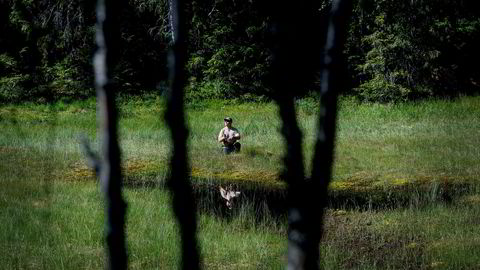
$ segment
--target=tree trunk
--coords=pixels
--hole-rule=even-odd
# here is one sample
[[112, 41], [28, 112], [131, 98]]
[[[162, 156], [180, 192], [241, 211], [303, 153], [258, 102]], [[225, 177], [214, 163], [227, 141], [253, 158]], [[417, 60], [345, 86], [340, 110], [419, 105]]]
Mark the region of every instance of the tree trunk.
[[184, 105], [184, 88], [186, 81], [185, 65], [187, 57], [186, 42], [186, 38], [187, 34], [186, 30], [185, 3], [181, 0], [170, 0], [170, 12], [173, 42], [173, 47], [169, 55], [170, 75], [170, 90], [165, 118], [170, 129], [173, 146], [173, 152], [171, 156], [170, 163], [171, 172], [168, 180], [168, 185], [172, 193], [173, 210], [177, 218], [180, 229], [182, 245], [182, 269], [199, 269], [200, 265], [200, 257], [197, 246], [196, 231], [197, 225], [195, 207], [192, 188], [189, 181], [189, 166], [187, 160], [187, 144], [188, 131], [185, 124]]
[[105, 197], [106, 205], [106, 225], [105, 232], [107, 245], [108, 265], [108, 269], [127, 269], [127, 257], [125, 241], [125, 220], [126, 204], [122, 196], [122, 180], [120, 151], [117, 139], [117, 114], [115, 104], [115, 87], [113, 81], [112, 71], [115, 65], [115, 59], [117, 58], [119, 34], [117, 21], [120, 1], [108, 0], [98, 0], [97, 5], [97, 15], [96, 36], [97, 50], [94, 57], [95, 82], [97, 94], [97, 119], [102, 147], [99, 168], [100, 180]]

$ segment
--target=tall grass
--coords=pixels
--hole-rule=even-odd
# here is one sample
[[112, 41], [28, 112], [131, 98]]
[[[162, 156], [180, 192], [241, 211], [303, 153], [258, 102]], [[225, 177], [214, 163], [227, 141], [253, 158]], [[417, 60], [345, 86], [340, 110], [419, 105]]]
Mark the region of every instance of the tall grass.
[[[1, 205], [0, 263], [3, 269], [99, 269], [103, 268], [105, 256], [103, 246], [103, 203], [97, 186], [92, 182], [76, 182], [72, 183], [56, 182], [51, 185], [52, 191], [49, 195], [38, 191], [39, 186], [31, 182], [9, 181], [0, 192], [2, 198]], [[285, 248], [284, 233], [267, 223], [260, 224], [252, 221], [249, 209], [244, 209], [237, 215], [226, 221], [214, 216], [200, 215], [198, 237], [200, 241], [201, 249], [204, 258], [203, 263], [208, 269], [277, 269], [281, 267]], [[127, 237], [130, 269], [173, 269], [177, 267], [181, 258], [178, 228], [170, 208], [170, 200], [167, 192], [156, 189], [133, 189], [124, 191], [128, 203], [127, 226]]]
[[[462, 180], [479, 179], [480, 167], [476, 166], [480, 158], [478, 131], [480, 127], [480, 97], [473, 97], [450, 101], [433, 101], [392, 105], [359, 104], [347, 99], [341, 101], [335, 156], [334, 180], [341, 183], [360, 179], [380, 185], [415, 181]], [[188, 125], [190, 130], [189, 147], [193, 176], [208, 177], [277, 183], [283, 152], [283, 141], [278, 131], [280, 124], [275, 105], [271, 103], [230, 103], [226, 101], [211, 101], [188, 106]], [[45, 151], [55, 150], [54, 157], [61, 163], [79, 166], [83, 162], [79, 138], [83, 133], [95, 143], [95, 108], [94, 99], [87, 102], [68, 105], [63, 104], [48, 106], [31, 105], [17, 106], [5, 106], [0, 109], [2, 132], [0, 139], [0, 146]], [[167, 166], [170, 143], [169, 133], [163, 122], [164, 102], [159, 99], [146, 102], [138, 100], [124, 101], [121, 106], [120, 139], [127, 171], [139, 175], [161, 176]], [[315, 133], [317, 103], [311, 100], [299, 100], [298, 104], [298, 119], [304, 134], [304, 152], [308, 169], [313, 165], [309, 163], [312, 152]], [[222, 156], [216, 137], [223, 124], [223, 118], [228, 115], [234, 118], [234, 125], [241, 131], [243, 148], [239, 155]]]
[[[334, 173], [331, 187], [333, 199], [342, 197], [350, 201], [360, 196], [370, 202], [380, 197], [377, 204], [406, 197], [410, 207], [397, 209], [371, 208], [364, 212], [354, 208], [332, 209], [327, 213], [326, 232], [322, 246], [322, 264], [328, 269], [350, 268], [361, 269], [411, 268], [474, 269], [479, 267], [480, 240], [477, 236], [480, 207], [478, 184], [480, 173], [479, 161], [480, 97], [467, 97], [452, 101], [432, 101], [391, 105], [359, 104], [347, 99], [341, 100], [340, 105]], [[85, 164], [79, 138], [86, 135], [96, 149], [95, 100], [70, 104], [59, 103], [46, 106], [32, 104], [4, 106], [0, 108], [0, 249], [0, 265], [6, 269], [103, 269], [103, 201], [91, 171]], [[236, 184], [249, 183], [260, 192], [285, 187], [278, 175], [282, 167], [283, 141], [279, 134], [280, 121], [273, 103], [240, 103], [224, 101], [208, 101], [188, 105], [189, 147], [194, 185], [209, 189], [207, 199], [199, 203], [199, 209], [222, 208], [216, 185], [232, 183]], [[137, 100], [122, 100], [120, 108], [120, 136], [127, 186], [125, 193], [129, 204], [127, 225], [130, 265], [133, 269], [171, 269], [178, 265], [178, 231], [170, 210], [168, 193], [160, 189], [140, 188], [143, 184], [163, 182], [168, 172], [169, 134], [162, 120], [164, 105], [161, 99]], [[272, 220], [267, 207], [260, 209], [245, 190], [234, 212], [221, 215], [213, 211], [202, 211], [199, 215], [199, 238], [202, 248], [204, 266], [208, 269], [283, 269], [286, 244], [286, 226], [282, 218]], [[299, 122], [304, 133], [304, 154], [308, 162], [312, 154], [317, 105], [313, 100], [298, 100], [297, 105]], [[226, 116], [231, 116], [242, 135], [242, 153], [226, 156], [222, 155], [216, 138]], [[443, 196], [448, 190], [457, 197], [444, 198], [444, 202], [419, 208], [415, 201]]]
[[[477, 269], [480, 264], [480, 256], [478, 222], [480, 215], [480, 201], [478, 196], [471, 195], [452, 205], [433, 205], [423, 208], [409, 208], [386, 211], [329, 210], [326, 216], [324, 237], [321, 247], [321, 261], [325, 269]], [[0, 261], [3, 269], [102, 269], [104, 264], [104, 256], [102, 232], [103, 228], [103, 202], [95, 182], [55, 182], [49, 195], [39, 191], [37, 183], [8, 182], [1, 191], [0, 234]], [[205, 269], [282, 269], [285, 263], [286, 245], [286, 224], [272, 222], [267, 218], [258, 222], [247, 203], [225, 218], [200, 213], [198, 235]], [[127, 237], [130, 269], [175, 269], [179, 264], [178, 227], [171, 212], [168, 193], [157, 189], [126, 189], [125, 194], [129, 204], [127, 218]]]
[[322, 248], [323, 264], [326, 269], [477, 269], [480, 265], [480, 257], [478, 219], [480, 212], [478, 197], [464, 197], [463, 200], [452, 205], [439, 204], [421, 208], [410, 208], [385, 211], [347, 211], [340, 210], [330, 211], [326, 218], [326, 228]]
[[411, 179], [417, 179], [424, 176], [429, 177], [478, 178], [480, 168], [474, 165], [480, 158], [478, 145], [480, 138], [477, 134], [480, 127], [479, 114], [479, 98], [463, 98], [454, 102], [442, 100], [418, 103], [410, 103], [394, 105], [357, 105], [343, 106], [339, 118], [339, 136], [337, 151], [336, 174], [337, 178], [344, 178], [359, 172], [367, 171], [371, 174], [396, 176]]

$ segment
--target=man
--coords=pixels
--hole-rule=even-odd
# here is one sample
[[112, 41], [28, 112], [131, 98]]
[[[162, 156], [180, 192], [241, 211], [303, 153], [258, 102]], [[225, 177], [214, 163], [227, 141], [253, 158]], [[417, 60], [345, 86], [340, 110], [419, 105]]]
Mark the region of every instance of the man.
[[223, 151], [225, 154], [229, 154], [233, 152], [239, 152], [242, 145], [238, 142], [236, 141], [240, 139], [240, 134], [236, 128], [232, 127], [232, 122], [233, 122], [232, 118], [228, 117], [227, 117], [225, 118], [224, 119], [224, 127], [220, 132], [218, 136], [218, 141], [223, 144]]

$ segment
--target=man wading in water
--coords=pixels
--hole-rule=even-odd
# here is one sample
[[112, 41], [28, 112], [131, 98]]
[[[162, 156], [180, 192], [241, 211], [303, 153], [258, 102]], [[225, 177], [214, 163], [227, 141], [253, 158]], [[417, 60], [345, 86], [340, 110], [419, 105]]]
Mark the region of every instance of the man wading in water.
[[236, 141], [240, 139], [240, 134], [236, 128], [232, 127], [232, 122], [233, 122], [232, 118], [228, 117], [224, 118], [224, 126], [225, 126], [220, 132], [218, 136], [218, 141], [223, 144], [223, 151], [225, 154], [229, 154], [233, 152], [239, 152], [242, 145], [238, 142]]

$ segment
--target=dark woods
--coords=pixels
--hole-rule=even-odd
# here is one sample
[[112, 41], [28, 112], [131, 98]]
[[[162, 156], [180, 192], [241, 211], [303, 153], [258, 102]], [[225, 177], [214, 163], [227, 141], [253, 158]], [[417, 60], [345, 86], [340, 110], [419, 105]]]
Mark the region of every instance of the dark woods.
[[[478, 92], [480, 76], [476, 63], [480, 60], [479, 46], [480, 38], [480, 10], [476, 0], [454, 1], [433, 1], [353, 0], [353, 12], [345, 46], [350, 87], [341, 91], [363, 100], [384, 102], [410, 100], [435, 96], [453, 96]], [[62, 99], [86, 98], [94, 95], [91, 56], [94, 50], [95, 1], [36, 1], [0, 0], [0, 102], [20, 102], [26, 100], [44, 102]], [[264, 1], [203, 0], [185, 3], [185, 13], [190, 18], [187, 22], [186, 101], [208, 98], [241, 98], [247, 100], [258, 100], [261, 96], [270, 97], [269, 79], [273, 56], [267, 41], [271, 31], [273, 15], [269, 14]], [[124, 4], [118, 24], [121, 30], [119, 41], [124, 49], [119, 55], [114, 74], [121, 95], [151, 94], [161, 93], [168, 88], [165, 82], [168, 76], [166, 58], [171, 39], [167, 0], [129, 0]], [[317, 13], [321, 21], [326, 21], [331, 0], [318, 1]], [[296, 92], [297, 96], [304, 96], [318, 88], [318, 83]]]

